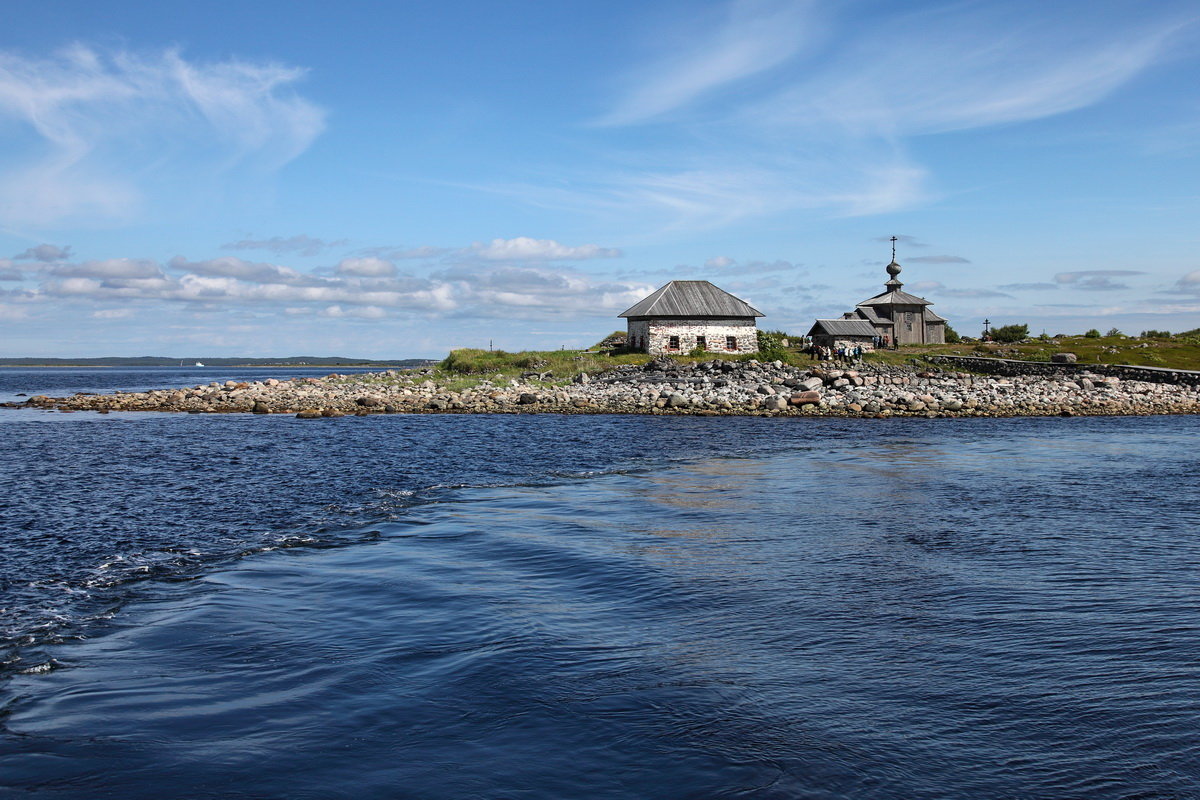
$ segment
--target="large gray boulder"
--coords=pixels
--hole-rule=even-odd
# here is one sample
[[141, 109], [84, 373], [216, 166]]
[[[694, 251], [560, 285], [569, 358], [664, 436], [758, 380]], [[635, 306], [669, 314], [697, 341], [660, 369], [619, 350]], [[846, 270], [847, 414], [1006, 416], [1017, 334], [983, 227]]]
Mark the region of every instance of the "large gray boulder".
[[1052, 354], [1051, 359], [1052, 363], [1057, 363], [1070, 364], [1077, 363], [1077, 358], [1076, 354], [1067, 352], [1058, 353]]

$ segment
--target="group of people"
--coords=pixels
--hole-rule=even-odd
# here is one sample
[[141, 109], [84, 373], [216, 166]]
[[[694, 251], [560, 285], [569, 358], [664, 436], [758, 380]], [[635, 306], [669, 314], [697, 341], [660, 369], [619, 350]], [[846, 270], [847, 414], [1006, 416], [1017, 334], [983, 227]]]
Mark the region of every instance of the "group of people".
[[832, 347], [813, 344], [808, 349], [810, 356], [817, 361], [836, 361], [846, 363], [859, 362], [865, 350], [861, 345], [847, 345], [842, 342]]

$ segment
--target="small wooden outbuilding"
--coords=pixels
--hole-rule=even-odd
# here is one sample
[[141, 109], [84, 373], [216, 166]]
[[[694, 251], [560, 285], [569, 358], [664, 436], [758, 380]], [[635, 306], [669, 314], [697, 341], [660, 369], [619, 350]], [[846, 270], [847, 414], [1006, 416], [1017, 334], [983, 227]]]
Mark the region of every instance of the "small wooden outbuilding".
[[874, 326], [866, 319], [844, 319], [817, 319], [808, 334], [814, 345], [835, 349], [841, 346], [849, 347], [861, 346], [864, 351], [872, 351], [878, 335]]

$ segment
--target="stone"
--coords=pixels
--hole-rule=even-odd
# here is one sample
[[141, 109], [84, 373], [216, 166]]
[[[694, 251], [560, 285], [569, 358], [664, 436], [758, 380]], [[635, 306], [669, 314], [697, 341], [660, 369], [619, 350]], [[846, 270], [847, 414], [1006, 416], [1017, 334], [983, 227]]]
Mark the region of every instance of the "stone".
[[296, 414], [296, 417], [300, 419], [317, 419], [322, 418], [322, 414], [319, 410], [307, 409], [306, 410], [302, 410]]
[[336, 409], [326, 408], [321, 411], [321, 416], [328, 418], [339, 418], [345, 416], [344, 413]]
[[366, 408], [376, 407], [383, 405], [383, 401], [379, 398], [375, 396], [359, 396], [355, 401], [358, 406]]
[[539, 401], [536, 395], [529, 393], [521, 393], [518, 399], [518, 404], [523, 405], [530, 405], [535, 404]]
[[787, 409], [789, 401], [780, 396], [776, 395], [768, 398], [764, 401], [763, 407], [771, 411], [782, 411]]
[[812, 376], [799, 382], [796, 388], [799, 388], [805, 391], [812, 391], [820, 388], [825, 384], [822, 378], [818, 376]]
[[820, 393], [816, 391], [806, 391], [793, 394], [787, 401], [792, 405], [798, 406], [806, 404], [819, 404], [821, 397]]
[[681, 394], [677, 393], [672, 393], [667, 399], [667, 406], [674, 408], [685, 408], [690, 405], [689, 401]]
[[1052, 363], [1057, 363], [1070, 364], [1077, 363], [1077, 355], [1069, 352], [1061, 352], [1050, 355]]
[[270, 413], [270, 408], [264, 401], [255, 401], [251, 410], [254, 413], [261, 414]]

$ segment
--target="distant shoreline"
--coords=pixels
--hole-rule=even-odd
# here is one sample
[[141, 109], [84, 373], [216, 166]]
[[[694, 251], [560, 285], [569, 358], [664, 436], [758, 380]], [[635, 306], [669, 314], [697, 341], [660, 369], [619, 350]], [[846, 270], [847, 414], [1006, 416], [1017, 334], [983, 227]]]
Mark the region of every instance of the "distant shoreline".
[[66, 369], [120, 369], [133, 367], [155, 369], [245, 369], [250, 368], [297, 369], [410, 369], [437, 363], [430, 359], [419, 364], [413, 364], [394, 362], [378, 362], [362, 364], [328, 363], [299, 364], [271, 363], [205, 364], [199, 367], [192, 365], [142, 364], [108, 364], [62, 363], [49, 364], [41, 363], [0, 363], [0, 368], [43, 368]]

